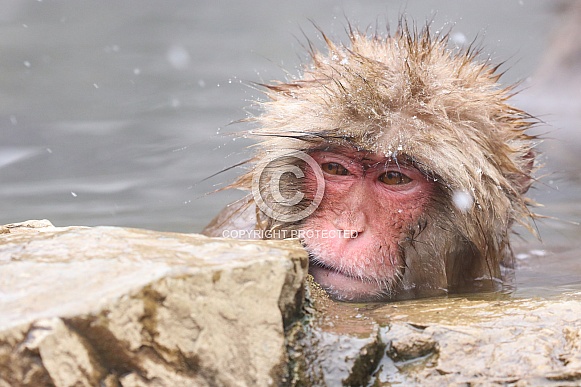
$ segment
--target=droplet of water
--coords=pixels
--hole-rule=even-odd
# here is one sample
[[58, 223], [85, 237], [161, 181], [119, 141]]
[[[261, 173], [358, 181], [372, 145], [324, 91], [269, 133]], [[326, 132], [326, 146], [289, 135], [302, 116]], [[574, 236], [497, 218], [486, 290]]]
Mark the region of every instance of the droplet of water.
[[452, 200], [455, 206], [462, 212], [467, 212], [472, 206], [474, 202], [472, 195], [465, 191], [461, 190], [457, 190], [453, 192]]
[[186, 48], [182, 46], [173, 46], [169, 48], [166, 57], [167, 59], [172, 66], [177, 69], [180, 70], [184, 69], [188, 67], [190, 63], [190, 55]]
[[455, 43], [458, 46], [463, 46], [467, 41], [467, 36], [460, 32], [454, 32], [450, 37], [450, 38], [454, 44]]

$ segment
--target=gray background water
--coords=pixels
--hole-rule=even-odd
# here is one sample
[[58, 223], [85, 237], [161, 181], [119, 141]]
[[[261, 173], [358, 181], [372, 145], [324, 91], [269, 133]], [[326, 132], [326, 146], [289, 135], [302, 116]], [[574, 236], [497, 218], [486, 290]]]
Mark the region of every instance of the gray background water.
[[[294, 74], [305, 57], [303, 31], [317, 46], [323, 46], [311, 19], [331, 37], [345, 39], [346, 18], [359, 27], [394, 25], [402, 12], [421, 24], [434, 17], [433, 29], [453, 29], [454, 39], [470, 41], [478, 37], [494, 62], [507, 61], [504, 83], [523, 79], [526, 88], [547, 46], [551, 32], [560, 22], [556, 2], [527, 0], [439, 1], [219, 1], [46, 1], [1, 0], [0, 10], [0, 224], [45, 217], [57, 225], [117, 225], [196, 233], [237, 193], [206, 194], [220, 187], [242, 171], [236, 170], [202, 182], [207, 177], [246, 158], [245, 143], [223, 135], [244, 129], [244, 125], [227, 125], [246, 116], [245, 108], [262, 95], [250, 85], [255, 82], [283, 79], [287, 70]], [[535, 195], [563, 200], [550, 184], [540, 186]]]

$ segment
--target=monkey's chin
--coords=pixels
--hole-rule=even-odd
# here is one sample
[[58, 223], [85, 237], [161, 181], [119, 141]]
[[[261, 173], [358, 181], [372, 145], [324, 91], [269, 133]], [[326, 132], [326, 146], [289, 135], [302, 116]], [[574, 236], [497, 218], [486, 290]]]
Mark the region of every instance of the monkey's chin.
[[393, 299], [393, 294], [387, 285], [382, 286], [376, 281], [367, 281], [344, 274], [335, 269], [316, 265], [310, 265], [309, 272], [317, 283], [328, 293], [331, 298], [341, 301], [358, 302], [372, 302], [385, 301]]

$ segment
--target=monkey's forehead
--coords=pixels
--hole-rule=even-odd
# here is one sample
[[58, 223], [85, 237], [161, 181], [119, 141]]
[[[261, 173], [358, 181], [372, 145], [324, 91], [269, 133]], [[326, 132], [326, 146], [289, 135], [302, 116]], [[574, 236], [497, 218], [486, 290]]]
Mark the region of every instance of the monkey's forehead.
[[510, 86], [505, 88], [497, 83], [499, 76], [489, 63], [478, 61], [472, 51], [452, 50], [447, 47], [447, 38], [430, 34], [428, 29], [417, 32], [401, 27], [394, 36], [365, 36], [353, 30], [349, 47], [326, 40], [328, 47], [327, 52], [313, 51], [311, 64], [305, 68], [302, 75], [286, 83], [282, 82], [267, 86], [267, 96], [271, 99], [261, 104], [265, 111], [255, 120], [270, 130], [288, 131], [293, 130], [314, 131], [324, 127], [352, 138], [359, 136], [360, 143], [372, 146], [382, 137], [380, 142], [388, 147], [398, 146], [397, 141], [389, 138], [389, 134], [404, 126], [410, 131], [444, 126], [469, 124], [487, 136], [490, 128], [505, 129], [511, 134], [515, 120], [522, 124], [527, 120], [521, 113], [505, 103], [514, 90]]
[[362, 146], [356, 143], [348, 141], [344, 141], [340, 142], [333, 142], [325, 143], [308, 151], [309, 154], [315, 154], [324, 156], [326, 153], [333, 154], [337, 154], [357, 162], [371, 165], [375, 164], [392, 163], [413, 164], [414, 160], [412, 156], [402, 152], [403, 148], [399, 148], [399, 150], [393, 151], [379, 152], [375, 149], [362, 147]]

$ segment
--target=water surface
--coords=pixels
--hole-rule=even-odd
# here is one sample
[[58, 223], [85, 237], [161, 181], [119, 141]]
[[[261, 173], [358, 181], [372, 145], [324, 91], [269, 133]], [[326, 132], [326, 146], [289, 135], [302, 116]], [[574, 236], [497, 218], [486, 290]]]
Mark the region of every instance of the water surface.
[[[330, 1], [165, 1], [92, 1], [70, 2], [2, 0], [0, 20], [0, 224], [47, 217], [56, 225], [112, 225], [198, 233], [220, 208], [241, 194], [234, 192], [207, 195], [243, 172], [239, 168], [207, 180], [203, 179], [248, 157], [247, 143], [227, 135], [246, 128], [242, 125], [228, 125], [255, 110], [243, 110], [262, 95], [251, 83], [285, 78], [285, 69], [295, 75], [305, 56], [303, 31], [319, 48], [323, 45], [310, 19], [333, 37], [345, 39], [346, 17], [360, 27], [394, 25], [402, 12], [421, 23], [433, 17], [435, 30], [446, 30], [452, 27], [455, 41], [481, 41], [493, 62], [507, 61], [505, 83], [524, 80], [523, 89], [534, 84], [534, 73], [548, 47], [550, 35], [562, 20], [553, 1], [433, 1], [368, 1], [361, 3]], [[546, 206], [541, 213], [561, 219], [538, 222], [544, 245], [530, 238], [516, 246], [520, 264], [528, 270], [522, 294], [580, 284], [581, 268], [578, 262], [580, 228], [564, 221], [581, 219], [578, 152], [581, 140], [566, 143], [570, 152], [563, 156], [558, 142], [544, 159], [550, 173], [532, 194]], [[557, 122], [558, 127], [577, 127], [581, 119], [572, 117], [558, 122], [554, 116], [543, 116], [549, 124]], [[545, 105], [535, 105], [524, 93], [521, 103], [546, 113]], [[546, 280], [547, 264], [555, 275]]]

